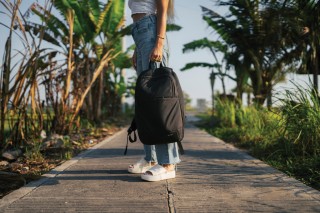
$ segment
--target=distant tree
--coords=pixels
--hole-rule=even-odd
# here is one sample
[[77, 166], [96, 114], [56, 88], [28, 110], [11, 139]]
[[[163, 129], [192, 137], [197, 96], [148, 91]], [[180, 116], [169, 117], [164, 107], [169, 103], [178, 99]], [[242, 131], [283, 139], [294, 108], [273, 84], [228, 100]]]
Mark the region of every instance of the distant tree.
[[201, 62], [195, 62], [187, 63], [181, 70], [183, 71], [191, 69], [196, 67], [200, 67], [209, 68], [212, 72], [215, 75], [220, 77], [222, 84], [223, 90], [223, 94], [226, 94], [226, 91], [224, 77], [227, 76], [233, 79], [232, 77], [227, 75], [229, 74], [222, 70], [222, 61], [219, 60], [216, 54], [216, 53], [220, 52], [226, 54], [227, 48], [227, 46], [218, 41], [211, 41], [206, 38], [202, 39], [196, 40], [186, 44], [184, 44], [183, 51], [182, 49], [183, 53], [193, 52], [200, 49], [208, 49], [212, 55], [213, 57], [213, 63]]
[[296, 26], [300, 28], [300, 34], [296, 40], [297, 45], [301, 47], [301, 65], [297, 73], [306, 74], [313, 74], [313, 86], [316, 92], [318, 91], [319, 85], [318, 79], [320, 66], [320, 29], [320, 0], [292, 0], [288, 2], [288, 6], [291, 10], [293, 15], [287, 17], [293, 21]]
[[186, 44], [184, 44], [183, 51], [183, 53], [193, 52], [197, 50], [201, 50], [208, 49], [212, 55], [213, 57], [213, 63], [201, 62], [194, 62], [188, 63], [180, 70], [183, 71], [195, 68], [207, 68], [212, 71], [211, 72], [209, 77], [211, 88], [211, 99], [213, 109], [214, 107], [214, 89], [215, 81], [216, 77], [219, 77], [222, 83], [223, 94], [226, 96], [226, 92], [225, 81], [224, 79], [226, 76], [234, 80], [236, 80], [235, 79], [227, 74], [227, 70], [223, 70], [222, 67], [222, 61], [223, 59], [220, 61], [217, 56], [216, 53], [220, 52], [226, 54], [227, 48], [227, 46], [218, 41], [211, 41], [206, 38], [196, 40]]
[[267, 1], [233, 0], [229, 1], [218, 1], [221, 6], [228, 6], [230, 14], [222, 16], [210, 9], [203, 7], [204, 20], [216, 31], [223, 43], [227, 44], [230, 54], [226, 55], [227, 60], [227, 64], [234, 67], [238, 78], [241, 74], [243, 79], [236, 82], [246, 83], [246, 77], [250, 78], [256, 103], [263, 104], [268, 97], [268, 105], [272, 104], [270, 100], [272, 92], [273, 86], [283, 79], [285, 72], [285, 66], [291, 63], [297, 56], [298, 51], [293, 41], [291, 35], [295, 30], [289, 21], [287, 22], [286, 17], [282, 16], [283, 2], [273, 1]]

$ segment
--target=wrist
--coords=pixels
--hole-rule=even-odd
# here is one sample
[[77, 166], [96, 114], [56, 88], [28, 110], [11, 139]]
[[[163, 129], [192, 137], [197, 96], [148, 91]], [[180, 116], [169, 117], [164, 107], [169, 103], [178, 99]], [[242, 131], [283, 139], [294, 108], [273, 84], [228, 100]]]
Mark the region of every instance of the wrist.
[[165, 38], [165, 36], [161, 36], [159, 33], [157, 36], [158, 39], [162, 39], [163, 41]]
[[156, 41], [156, 46], [159, 47], [163, 47], [164, 43], [164, 40], [159, 38], [157, 38]]

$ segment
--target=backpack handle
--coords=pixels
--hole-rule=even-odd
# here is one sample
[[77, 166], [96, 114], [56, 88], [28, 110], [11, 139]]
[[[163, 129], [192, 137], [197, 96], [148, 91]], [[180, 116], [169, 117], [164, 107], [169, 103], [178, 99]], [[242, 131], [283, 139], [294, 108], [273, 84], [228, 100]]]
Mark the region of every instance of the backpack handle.
[[[137, 141], [136, 131], [137, 129], [135, 119], [133, 119], [130, 126], [127, 131], [127, 142], [124, 154], [125, 155], [127, 154], [128, 146], [128, 145], [129, 140], [132, 144], [133, 143]], [[132, 137], [131, 133], [132, 134], [133, 132], [133, 139]]]
[[[163, 61], [159, 62], [151, 61], [149, 61], [149, 69], [153, 69], [165, 67], [165, 63], [164, 65]], [[159, 67], [158, 65], [159, 63]]]

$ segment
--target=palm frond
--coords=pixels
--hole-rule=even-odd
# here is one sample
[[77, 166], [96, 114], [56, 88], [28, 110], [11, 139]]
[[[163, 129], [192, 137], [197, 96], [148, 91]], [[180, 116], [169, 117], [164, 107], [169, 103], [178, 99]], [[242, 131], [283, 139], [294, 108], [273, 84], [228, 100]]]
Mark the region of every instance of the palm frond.
[[53, 32], [44, 27], [46, 26], [36, 24], [34, 23], [28, 23], [24, 25], [25, 29], [27, 32], [31, 32], [32, 34], [37, 36], [41, 31], [43, 34], [43, 39], [48, 42], [57, 46], [61, 46], [61, 44], [57, 41], [59, 40], [61, 41], [63, 37], [58, 30], [58, 34], [51, 33]]
[[[53, 33], [55, 37], [61, 37], [61, 35], [69, 33], [68, 32], [68, 27], [62, 21], [45, 9], [39, 5], [36, 6], [38, 7], [34, 7], [31, 9], [33, 13], [37, 15], [42, 21], [46, 23], [48, 29]], [[40, 26], [40, 25], [33, 23], [32, 25], [30, 21], [29, 24], [29, 25]]]
[[187, 70], [197, 67], [201, 67], [213, 69], [211, 68], [218, 68], [222, 66], [220, 65], [216, 63], [217, 64], [212, 64], [204, 62], [196, 62], [194, 63], [188, 63], [180, 70], [183, 71]]
[[101, 5], [99, 1], [100, 0], [85, 0], [84, 2], [87, 7], [86, 9], [88, 10], [88, 14], [90, 18], [90, 20], [94, 23], [98, 23], [100, 15], [100, 5]]
[[116, 31], [116, 29], [119, 29], [119, 23], [122, 18], [123, 18], [124, 12], [124, 7], [125, 1], [123, 0], [120, 0], [116, 1], [111, 1], [111, 5], [112, 4], [109, 12], [107, 13], [106, 14], [104, 22], [103, 21], [102, 31], [106, 33], [108, 37], [108, 33], [112, 32], [112, 33]]
[[112, 1], [108, 1], [108, 2], [104, 7], [101, 13], [100, 14], [98, 21], [96, 24], [96, 33], [102, 32], [101, 31], [105, 21], [106, 17], [110, 10], [112, 5]]
[[174, 24], [167, 24], [167, 30], [168, 32], [175, 31], [179, 31], [183, 28], [181, 26]]
[[224, 52], [227, 50], [227, 46], [223, 44], [219, 41], [212, 41], [206, 38], [201, 39], [197, 40], [191, 42], [184, 45], [183, 49], [183, 53], [194, 51], [198, 49], [204, 49], [206, 48], [211, 49], [211, 48], [217, 51]]

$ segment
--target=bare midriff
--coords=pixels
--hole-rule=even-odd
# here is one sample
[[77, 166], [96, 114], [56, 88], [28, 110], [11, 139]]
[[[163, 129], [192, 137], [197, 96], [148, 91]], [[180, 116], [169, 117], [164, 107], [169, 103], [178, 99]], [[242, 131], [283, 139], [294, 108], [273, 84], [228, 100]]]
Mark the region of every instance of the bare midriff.
[[132, 18], [134, 22], [137, 22], [138, 21], [146, 15], [146, 13], [135, 13], [137, 14], [132, 14]]

